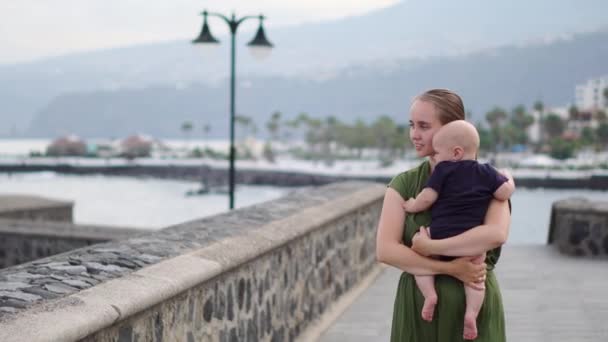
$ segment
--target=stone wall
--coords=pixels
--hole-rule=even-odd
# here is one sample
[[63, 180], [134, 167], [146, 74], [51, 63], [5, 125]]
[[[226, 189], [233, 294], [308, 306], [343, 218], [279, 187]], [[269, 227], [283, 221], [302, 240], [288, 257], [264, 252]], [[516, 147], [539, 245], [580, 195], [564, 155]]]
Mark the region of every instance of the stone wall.
[[[86, 225], [77, 225], [67, 222], [52, 222], [0, 219], [0, 269], [47, 257], [79, 248], [112, 240], [125, 239], [143, 231], [130, 228]], [[23, 216], [36, 219], [41, 211], [34, 209], [31, 213]], [[28, 210], [22, 210], [25, 214]]]
[[294, 192], [280, 199], [207, 218], [189, 222], [125, 240], [95, 245], [0, 271], [0, 281], [4, 282], [0, 298], [0, 341], [13, 341], [292, 341], [346, 291], [368, 274], [375, 265], [375, 232], [385, 187], [379, 183], [347, 182]]
[[572, 255], [593, 257], [600, 258], [608, 258], [608, 202], [592, 202], [582, 198], [570, 198], [553, 203], [551, 217], [551, 221], [549, 231], [548, 243], [556, 245], [561, 252]]
[[0, 195], [0, 218], [4, 218], [22, 220], [29, 220], [50, 221], [73, 222], [73, 202], [51, 199], [37, 196], [25, 195]]

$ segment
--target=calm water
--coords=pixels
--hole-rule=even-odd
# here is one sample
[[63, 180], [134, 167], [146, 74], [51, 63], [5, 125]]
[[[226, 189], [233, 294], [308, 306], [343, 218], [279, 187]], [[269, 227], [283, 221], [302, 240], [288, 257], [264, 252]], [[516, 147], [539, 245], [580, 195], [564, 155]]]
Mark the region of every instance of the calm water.
[[[123, 177], [85, 176], [73, 176], [59, 175], [48, 172], [27, 174], [0, 175], [0, 193], [32, 194], [75, 201], [74, 212], [75, 223], [83, 223], [130, 226], [155, 229], [227, 211], [228, 199], [226, 195], [209, 195], [188, 197], [183, 194], [197, 187], [193, 182], [151, 179], [138, 179]], [[545, 243], [547, 238], [551, 206], [554, 201], [575, 196], [584, 197], [594, 200], [608, 200], [606, 192], [583, 190], [522, 189], [517, 189], [513, 199], [513, 210], [511, 232], [508, 243], [518, 244], [525, 243]], [[278, 198], [290, 191], [290, 189], [265, 186], [238, 186], [235, 196], [237, 208]]]
[[608, 201], [608, 194], [604, 191], [576, 190], [546, 189], [525, 189], [521, 188], [516, 190], [512, 200], [512, 221], [510, 235], [507, 243], [519, 244], [522, 243], [539, 243], [544, 244], [547, 240], [551, 209], [552, 203], [558, 200], [573, 197], [582, 197], [592, 200], [597, 200]]
[[[228, 209], [228, 195], [211, 194], [200, 196], [185, 196], [186, 191], [197, 189], [197, 183], [182, 181], [150, 179], [139, 179], [123, 177], [81, 176], [58, 175], [51, 172], [25, 174], [0, 175], [0, 194], [30, 194], [59, 199], [74, 201], [74, 222], [81, 223], [127, 226], [156, 229], [198, 218], [224, 212]], [[262, 186], [242, 186], [238, 185], [235, 194], [235, 207], [242, 207], [278, 198], [287, 193], [290, 189]]]

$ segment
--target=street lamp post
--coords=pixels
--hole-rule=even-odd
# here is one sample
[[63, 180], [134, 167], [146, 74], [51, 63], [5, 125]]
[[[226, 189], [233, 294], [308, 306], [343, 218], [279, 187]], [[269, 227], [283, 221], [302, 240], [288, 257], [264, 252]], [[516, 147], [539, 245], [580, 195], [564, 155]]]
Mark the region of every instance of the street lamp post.
[[208, 26], [207, 21], [207, 16], [214, 16], [223, 19], [230, 29], [231, 37], [231, 63], [230, 72], [231, 76], [230, 83], [230, 147], [229, 158], [230, 162], [229, 171], [229, 208], [233, 210], [234, 206], [235, 166], [234, 168], [235, 158], [234, 134], [235, 128], [235, 57], [236, 53], [235, 44], [236, 33], [240, 24], [249, 19], [259, 18], [259, 26], [255, 37], [247, 44], [251, 49], [253, 54], [261, 56], [273, 47], [273, 44], [269, 42], [266, 38], [262, 24], [265, 17], [263, 15], [255, 16], [247, 16], [237, 19], [234, 13], [230, 18], [220, 14], [205, 11], [201, 13], [204, 19], [202, 28], [198, 37], [191, 42], [194, 44], [217, 44], [220, 42], [213, 37]]

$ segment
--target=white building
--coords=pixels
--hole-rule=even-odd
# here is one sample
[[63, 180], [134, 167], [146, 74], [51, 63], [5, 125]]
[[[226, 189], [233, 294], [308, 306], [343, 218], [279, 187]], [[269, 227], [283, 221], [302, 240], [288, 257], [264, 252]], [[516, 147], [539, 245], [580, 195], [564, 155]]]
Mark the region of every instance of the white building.
[[[534, 110], [529, 114], [534, 118], [534, 122], [528, 127], [527, 132], [530, 142], [535, 143], [539, 142], [542, 131], [541, 124], [541, 112]], [[544, 109], [543, 114], [543, 119], [550, 114], [554, 114], [564, 121], [567, 121], [569, 118], [569, 107], [552, 107]]]
[[608, 89], [608, 75], [594, 79], [590, 79], [585, 83], [576, 85], [575, 92], [575, 103], [578, 109], [584, 111], [589, 110], [608, 109], [608, 100], [604, 96], [604, 89]]

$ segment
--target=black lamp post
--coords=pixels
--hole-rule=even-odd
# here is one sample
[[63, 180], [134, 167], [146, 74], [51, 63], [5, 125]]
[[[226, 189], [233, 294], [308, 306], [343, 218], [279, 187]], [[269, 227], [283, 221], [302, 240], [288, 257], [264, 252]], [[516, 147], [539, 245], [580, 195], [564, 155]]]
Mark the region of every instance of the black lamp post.
[[264, 19], [264, 15], [254, 16], [247, 16], [237, 19], [233, 13], [230, 19], [222, 14], [203, 11], [202, 14], [204, 19], [203, 26], [199, 35], [192, 43], [195, 44], [199, 43], [206, 44], [217, 44], [220, 42], [212, 36], [207, 23], [207, 16], [213, 16], [218, 17], [224, 20], [230, 29], [231, 37], [231, 72], [230, 95], [230, 151], [229, 182], [229, 208], [234, 209], [234, 196], [235, 174], [234, 162], [235, 162], [234, 132], [235, 122], [235, 38], [238, 26], [245, 20], [259, 18], [259, 27], [255, 36], [247, 45], [252, 49], [267, 50], [273, 47], [273, 44], [269, 42], [266, 38], [262, 24]]

